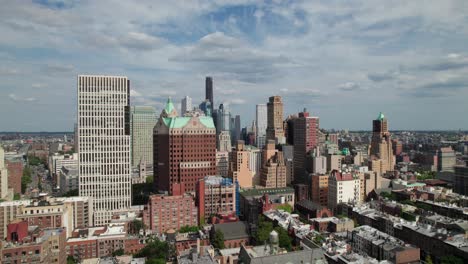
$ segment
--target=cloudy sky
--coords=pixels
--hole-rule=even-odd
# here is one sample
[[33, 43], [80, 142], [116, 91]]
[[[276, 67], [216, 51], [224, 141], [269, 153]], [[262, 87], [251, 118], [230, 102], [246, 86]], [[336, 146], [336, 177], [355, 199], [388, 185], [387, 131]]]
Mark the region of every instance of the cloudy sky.
[[178, 102], [186, 94], [199, 104], [204, 97], [204, 77], [213, 75], [215, 88], [215, 103], [228, 102], [233, 112], [241, 115], [243, 125], [249, 124], [254, 117], [255, 104], [266, 102], [270, 95], [283, 95], [286, 114], [296, 113], [306, 107], [312, 114], [320, 117], [321, 128], [371, 129], [371, 122], [381, 110], [389, 119], [391, 129], [468, 129], [468, 0], [359, 1], [215, 0], [168, 1], [52, 0], [22, 1], [0, 0], [0, 131], [72, 131], [76, 113], [76, 75], [81, 74], [127, 75], [132, 83], [132, 105], [154, 105], [159, 112], [168, 95]]

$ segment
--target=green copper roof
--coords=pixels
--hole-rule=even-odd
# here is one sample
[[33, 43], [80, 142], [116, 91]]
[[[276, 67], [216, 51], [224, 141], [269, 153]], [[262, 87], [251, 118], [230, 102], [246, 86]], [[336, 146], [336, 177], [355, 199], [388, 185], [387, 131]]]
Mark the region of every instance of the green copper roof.
[[[164, 123], [167, 127], [172, 128], [182, 128], [188, 124], [192, 117], [166, 117], [168, 118], [163, 118]], [[203, 116], [199, 117], [199, 120], [205, 127], [214, 129], [215, 128], [213, 120], [211, 117], [210, 117]]]
[[174, 105], [170, 97], [169, 97], [166, 104], [165, 109], [166, 113], [169, 114], [173, 111], [174, 107]]
[[383, 120], [385, 117], [383, 113], [381, 111], [377, 119], [378, 120]]

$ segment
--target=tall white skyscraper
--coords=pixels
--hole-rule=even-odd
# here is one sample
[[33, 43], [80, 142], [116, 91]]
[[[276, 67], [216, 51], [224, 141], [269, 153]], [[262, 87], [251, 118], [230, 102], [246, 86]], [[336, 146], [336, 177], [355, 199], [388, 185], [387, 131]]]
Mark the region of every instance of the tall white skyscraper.
[[0, 145], [0, 198], [3, 198], [7, 196], [8, 192], [8, 171], [5, 165], [4, 152], [3, 148]]
[[183, 116], [187, 111], [191, 111], [192, 109], [192, 98], [188, 96], [186, 96], [182, 99], [181, 104], [181, 116]]
[[256, 123], [257, 127], [256, 132], [257, 133], [256, 138], [256, 143], [257, 147], [261, 149], [264, 147], [266, 140], [267, 119], [267, 105], [265, 104], [257, 104], [256, 107]]
[[129, 208], [131, 204], [131, 171], [130, 148], [130, 121], [129, 112], [130, 90], [128, 77], [118, 76], [108, 76], [78, 75], [78, 138], [79, 160], [79, 196], [92, 196], [94, 204], [94, 225], [103, 225], [109, 222], [114, 212]]
[[139, 166], [140, 162], [146, 166], [152, 167], [153, 161], [153, 129], [157, 121], [157, 117], [155, 108], [150, 106], [132, 106], [130, 115], [131, 125], [132, 149], [132, 166], [135, 168]]

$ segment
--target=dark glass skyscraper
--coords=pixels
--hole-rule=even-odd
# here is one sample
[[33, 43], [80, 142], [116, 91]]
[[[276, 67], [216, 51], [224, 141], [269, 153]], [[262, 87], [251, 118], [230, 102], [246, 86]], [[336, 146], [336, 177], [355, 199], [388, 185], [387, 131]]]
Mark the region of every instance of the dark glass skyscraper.
[[213, 94], [213, 82], [212, 77], [206, 77], [205, 86], [205, 95], [206, 93], [205, 99], [210, 101], [212, 107], [213, 105], [214, 107]]

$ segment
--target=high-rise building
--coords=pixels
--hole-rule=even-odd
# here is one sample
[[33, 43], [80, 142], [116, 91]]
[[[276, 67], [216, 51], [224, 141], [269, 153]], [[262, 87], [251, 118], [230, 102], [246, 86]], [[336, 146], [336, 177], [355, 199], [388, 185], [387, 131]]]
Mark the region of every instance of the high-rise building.
[[380, 171], [378, 171], [373, 168], [370, 168], [374, 171], [376, 171], [382, 174], [388, 171], [393, 171], [395, 163], [395, 159], [393, 155], [393, 150], [392, 146], [391, 135], [388, 129], [388, 122], [383, 113], [380, 113], [377, 119], [373, 121], [373, 131], [371, 145], [369, 151], [369, 155], [371, 156], [371, 160], [370, 164], [375, 167], [376, 165], [380, 165]]
[[287, 171], [284, 159], [283, 152], [275, 150], [275, 141], [271, 140], [268, 140], [263, 151], [263, 164], [261, 176], [260, 181], [261, 186], [268, 188], [275, 188], [286, 187], [287, 177]]
[[231, 115], [229, 109], [228, 105], [221, 103], [217, 112], [217, 122], [216, 131], [218, 135], [223, 131], [227, 131], [230, 132]]
[[130, 101], [130, 83], [126, 76], [110, 76], [78, 75], [78, 126], [79, 136], [78, 140], [79, 154], [79, 196], [89, 196], [93, 198], [94, 204], [94, 216], [95, 226], [103, 225], [109, 222], [114, 212], [129, 208], [131, 204], [131, 168], [130, 145], [130, 119], [129, 115]]
[[220, 151], [224, 151], [228, 152], [232, 151], [231, 138], [229, 131], [221, 131], [217, 137], [217, 150]]
[[455, 173], [454, 178], [453, 191], [459, 194], [464, 195], [468, 195], [468, 161], [465, 166], [459, 165], [455, 166], [454, 169]]
[[257, 147], [261, 149], [264, 147], [266, 140], [267, 118], [268, 118], [267, 111], [267, 105], [265, 104], [257, 104], [256, 107], [256, 143]]
[[0, 199], [3, 198], [5, 198], [8, 194], [8, 170], [5, 164], [4, 149], [0, 146]]
[[213, 107], [210, 101], [208, 99], [204, 101], [199, 105], [199, 109], [203, 112], [205, 116], [212, 116], [213, 111]]
[[285, 143], [285, 139], [283, 127], [283, 104], [281, 96], [271, 96], [267, 105], [267, 130], [266, 134], [267, 136], [267, 140], [274, 140], [276, 144], [281, 144]]
[[307, 184], [307, 179], [306, 166], [305, 162], [307, 153], [313, 149], [318, 146], [318, 140], [319, 118], [310, 116], [308, 112], [304, 109], [298, 116], [294, 121], [293, 133], [294, 135], [294, 170], [295, 182], [300, 183]]
[[217, 167], [216, 175], [219, 175], [223, 177], [228, 177], [229, 173], [229, 152], [227, 151], [217, 151], [216, 154], [216, 169]]
[[312, 174], [311, 177], [311, 200], [316, 203], [321, 205], [322, 206], [327, 206], [328, 204], [328, 180], [329, 176], [325, 174]]
[[233, 136], [235, 141], [233, 142], [237, 142], [238, 140], [242, 140], [241, 135], [241, 122], [240, 115], [236, 115], [234, 119], [234, 125]]
[[188, 96], [185, 96], [181, 101], [181, 116], [184, 116], [186, 112], [191, 111], [192, 109], [192, 98]]
[[140, 163], [146, 166], [152, 166], [153, 162], [153, 129], [157, 121], [156, 111], [155, 111], [154, 107], [148, 106], [132, 106], [130, 115], [131, 125], [131, 130], [132, 146], [131, 150], [132, 160], [132, 165], [134, 168], [138, 167]]
[[249, 151], [245, 149], [245, 145], [243, 140], [238, 140], [235, 149], [230, 153], [231, 157], [229, 176], [233, 182], [238, 182], [241, 188], [248, 188], [254, 186], [253, 178], [255, 174], [250, 170], [249, 161], [250, 163]]
[[170, 98], [169, 98], [154, 129], [154, 180], [156, 191], [160, 191], [172, 193], [174, 184], [181, 184], [189, 192], [194, 192], [197, 181], [208, 175], [216, 175], [216, 130], [211, 116], [199, 116], [194, 114], [190, 116], [179, 117], [177, 112]]
[[23, 159], [21, 158], [13, 158], [15, 159], [10, 159], [6, 160], [6, 166], [8, 170], [8, 186], [13, 189], [13, 193], [16, 194], [20, 194], [22, 193], [21, 188], [21, 180], [23, 173]]
[[443, 172], [454, 172], [454, 167], [456, 164], [456, 155], [454, 150], [450, 147], [442, 147], [437, 153], [438, 160], [437, 161], [437, 170]]
[[212, 77], [206, 77], [205, 84], [205, 99], [210, 101], [212, 107], [213, 106], [214, 106], [214, 98], [213, 87], [213, 81]]

